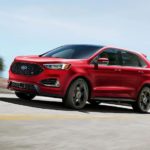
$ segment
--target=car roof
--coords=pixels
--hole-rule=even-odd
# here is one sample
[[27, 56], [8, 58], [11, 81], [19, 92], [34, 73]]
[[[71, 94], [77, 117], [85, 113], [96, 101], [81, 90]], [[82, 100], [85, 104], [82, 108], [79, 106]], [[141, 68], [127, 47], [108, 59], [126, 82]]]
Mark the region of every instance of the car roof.
[[86, 46], [84, 47], [88, 46], [91, 46], [96, 47], [100, 49], [101, 49], [105, 48], [103, 49], [108, 48], [112, 48], [120, 50], [124, 50], [130, 52], [144, 56], [146, 58], [148, 57], [144, 54], [140, 52], [134, 50], [130, 50], [126, 48], [122, 48], [109, 45], [106, 46], [104, 45], [89, 44], [69, 44], [67, 45], [62, 45], [65, 46]]
[[115, 49], [122, 50], [134, 53], [141, 55], [144, 55], [142, 56], [147, 57], [145, 54], [143, 54], [140, 52], [134, 50], [130, 50], [126, 48], [122, 48], [113, 46], [105, 46], [102, 48], [111, 48]]
[[126, 48], [122, 48], [109, 45], [105, 46], [106, 45], [102, 45], [90, 44], [70, 44], [66, 45], [62, 45], [65, 46], [91, 46], [95, 47], [93, 46], [98, 47], [101, 49], [104, 48], [112, 48], [120, 50], [124, 50], [129, 52], [133, 52], [144, 56], [147, 57], [146, 55], [134, 50], [130, 50]]

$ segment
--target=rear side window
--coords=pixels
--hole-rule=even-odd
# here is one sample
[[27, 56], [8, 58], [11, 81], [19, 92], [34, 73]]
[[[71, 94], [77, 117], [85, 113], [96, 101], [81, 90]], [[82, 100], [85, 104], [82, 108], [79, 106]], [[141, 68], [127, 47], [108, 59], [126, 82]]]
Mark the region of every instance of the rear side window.
[[146, 63], [136, 55], [132, 53], [126, 51], [122, 51], [122, 65], [125, 66], [140, 67], [145, 67], [146, 65]]

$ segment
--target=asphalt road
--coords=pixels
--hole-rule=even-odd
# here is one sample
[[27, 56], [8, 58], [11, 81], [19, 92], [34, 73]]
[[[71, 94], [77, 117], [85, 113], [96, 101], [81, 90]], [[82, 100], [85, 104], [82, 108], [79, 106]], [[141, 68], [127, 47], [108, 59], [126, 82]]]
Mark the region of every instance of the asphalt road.
[[63, 107], [60, 99], [56, 99], [41, 97], [37, 97], [32, 101], [25, 101], [17, 99], [13, 94], [0, 94], [0, 150], [66, 150], [149, 150], [150, 140], [150, 114], [135, 114], [130, 107], [125, 107], [113, 105], [109, 105], [103, 104], [96, 107], [92, 106], [88, 104], [82, 111], [74, 111]]

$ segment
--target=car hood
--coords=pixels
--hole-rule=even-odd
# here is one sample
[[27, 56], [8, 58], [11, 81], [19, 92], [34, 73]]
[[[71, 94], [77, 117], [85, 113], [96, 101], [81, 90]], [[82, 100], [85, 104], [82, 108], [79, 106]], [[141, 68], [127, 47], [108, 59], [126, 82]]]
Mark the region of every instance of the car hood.
[[41, 57], [37, 55], [33, 55], [31, 56], [19, 56], [15, 58], [15, 61], [24, 62], [28, 62], [39, 63], [43, 63], [41, 64], [46, 63], [79, 63], [79, 64], [87, 62], [85, 61], [87, 60], [79, 59], [65, 59], [61, 58], [47, 57]]

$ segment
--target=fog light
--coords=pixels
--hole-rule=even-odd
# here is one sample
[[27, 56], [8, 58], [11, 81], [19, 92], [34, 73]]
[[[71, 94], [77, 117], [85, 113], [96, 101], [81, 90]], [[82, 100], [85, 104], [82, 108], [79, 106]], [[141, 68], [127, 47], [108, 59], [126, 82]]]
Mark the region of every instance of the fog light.
[[56, 87], [60, 87], [60, 82], [57, 80], [55, 84]]
[[45, 86], [54, 87], [60, 87], [60, 83], [59, 80], [52, 78], [48, 78], [50, 79], [45, 79], [40, 82]]

